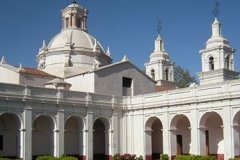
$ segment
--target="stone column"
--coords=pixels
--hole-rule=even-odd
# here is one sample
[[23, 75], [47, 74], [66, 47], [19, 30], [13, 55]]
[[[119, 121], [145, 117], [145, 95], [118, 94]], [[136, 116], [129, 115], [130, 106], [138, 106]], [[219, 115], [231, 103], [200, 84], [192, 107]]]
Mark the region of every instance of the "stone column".
[[151, 160], [152, 158], [152, 130], [145, 130], [145, 160]]
[[190, 125], [191, 129], [190, 127], [191, 135], [191, 143], [190, 150], [190, 154], [199, 155], [200, 153], [199, 154], [198, 149], [199, 139], [195, 137], [198, 137], [198, 130], [197, 125], [198, 127], [197, 114], [197, 110], [192, 110], [191, 113], [191, 121], [190, 123], [191, 127]]
[[83, 21], [82, 28], [82, 29], [86, 31], [87, 29], [87, 17], [85, 16], [83, 16], [83, 20], [82, 23]]
[[72, 27], [77, 28], [77, 16], [75, 12], [72, 17]]
[[66, 23], [65, 25], [66, 22], [64, 17], [62, 17], [62, 29], [65, 29]]
[[119, 138], [118, 140], [119, 135], [118, 137], [119, 131], [120, 131], [118, 127], [119, 127], [118, 122], [118, 113], [114, 111], [112, 119], [112, 134], [111, 132], [112, 136], [112, 150], [111, 148], [112, 152], [112, 156], [113, 155], [117, 153], [119, 153], [119, 147], [118, 149], [119, 143]]
[[83, 137], [81, 142], [83, 142], [79, 144], [81, 145], [80, 148], [82, 147], [82, 150], [81, 153], [82, 151], [81, 156], [82, 156], [81, 159], [84, 160], [88, 160], [86, 159], [87, 155], [87, 146], [86, 148], [87, 144], [87, 132], [88, 134], [87, 130], [83, 130], [82, 133], [82, 135]]
[[207, 154], [206, 151], [206, 137], [205, 132], [206, 128], [202, 127], [201, 127], [199, 128], [198, 129], [198, 153], [201, 155], [206, 155]]
[[239, 151], [240, 145], [239, 141], [240, 143], [239, 135], [240, 137], [239, 133], [240, 135], [239, 130], [239, 125], [234, 125], [236, 126], [232, 126], [233, 138], [234, 156], [239, 156], [240, 154], [240, 149]]
[[162, 61], [157, 62], [160, 64], [158, 74], [158, 80], [162, 80], [166, 78], [164, 76], [163, 72], [164, 74], [164, 69]]
[[87, 155], [86, 159], [91, 160], [93, 159], [93, 114], [92, 112], [88, 112], [86, 117], [87, 121], [86, 125], [87, 123], [86, 129], [87, 127], [86, 138], [86, 157]]
[[226, 160], [230, 158], [233, 158], [234, 156], [234, 151], [233, 153], [234, 147], [234, 143], [232, 135], [231, 118], [232, 117], [228, 115], [231, 115], [230, 108], [231, 107], [227, 107], [223, 109], [224, 113], [223, 116], [224, 114], [223, 121], [223, 129], [224, 145], [224, 159], [226, 159]]
[[56, 128], [54, 132], [55, 141], [54, 142], [55, 147], [54, 148], [54, 156], [59, 157], [61, 157], [64, 153], [64, 127], [65, 123], [64, 116], [64, 111], [58, 111], [58, 113], [56, 117], [57, 121]]
[[177, 155], [177, 147], [176, 134], [176, 130], [175, 129], [171, 129], [169, 130], [170, 134], [169, 132], [170, 136], [169, 134], [170, 140], [171, 147], [170, 145], [171, 148], [171, 151], [169, 157], [170, 158], [172, 159], [172, 157]]
[[24, 110], [23, 117], [23, 127], [21, 131], [21, 138], [22, 154], [21, 152], [22, 156], [21, 156], [24, 160], [28, 160], [32, 159], [32, 109], [29, 107]]
[[162, 129], [163, 145], [163, 152], [164, 154], [168, 154], [170, 158], [171, 154], [171, 150], [170, 137], [169, 124], [168, 126], [169, 121], [168, 118], [168, 114], [167, 112], [163, 114], [163, 118], [161, 120], [163, 129]]
[[107, 160], [111, 160], [112, 158], [112, 130], [111, 129], [107, 131], [105, 131], [105, 139], [106, 139], [105, 144], [106, 148], [105, 146], [105, 155], [106, 155], [105, 159]]

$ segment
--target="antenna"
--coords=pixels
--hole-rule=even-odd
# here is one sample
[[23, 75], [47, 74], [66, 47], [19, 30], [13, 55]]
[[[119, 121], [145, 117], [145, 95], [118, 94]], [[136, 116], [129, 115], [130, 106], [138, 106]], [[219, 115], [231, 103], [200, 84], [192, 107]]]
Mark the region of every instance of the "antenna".
[[157, 31], [157, 32], [159, 35], [162, 29], [162, 23], [160, 19], [158, 18]]
[[215, 1], [215, 5], [213, 10], [212, 13], [215, 17], [218, 17], [218, 15], [220, 11], [220, 2], [219, 1]]

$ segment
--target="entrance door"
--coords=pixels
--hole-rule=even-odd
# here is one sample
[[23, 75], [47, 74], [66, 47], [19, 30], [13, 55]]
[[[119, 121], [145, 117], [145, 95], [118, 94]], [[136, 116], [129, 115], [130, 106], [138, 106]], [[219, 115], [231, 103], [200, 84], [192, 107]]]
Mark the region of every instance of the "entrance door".
[[183, 147], [182, 142], [182, 135], [177, 135], [177, 155], [182, 155], [183, 154], [183, 150], [182, 145]]

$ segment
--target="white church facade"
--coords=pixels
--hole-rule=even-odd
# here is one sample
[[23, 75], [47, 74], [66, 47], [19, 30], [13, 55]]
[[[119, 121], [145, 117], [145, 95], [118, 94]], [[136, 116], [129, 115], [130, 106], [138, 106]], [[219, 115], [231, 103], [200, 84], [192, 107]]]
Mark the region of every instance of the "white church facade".
[[[62, 10], [62, 30], [48, 44], [44, 42], [37, 55], [38, 68], [26, 68], [22, 66], [18, 67], [8, 64], [3, 56], [0, 65], [0, 156], [18, 158], [26, 160], [34, 159], [40, 155], [51, 155], [57, 157], [64, 155], [73, 155], [82, 160], [111, 160], [113, 155], [117, 153], [123, 154], [128, 153], [142, 155], [145, 160], [159, 159], [161, 153], [168, 154], [171, 158], [183, 154], [206, 155], [214, 155], [220, 160], [227, 159], [240, 156], [240, 82], [239, 73], [234, 70], [234, 56], [235, 50], [229, 46], [228, 40], [224, 38], [221, 32], [221, 25], [216, 17], [212, 25], [212, 34], [206, 43], [206, 47], [200, 51], [202, 61], [202, 70], [199, 74], [200, 84], [181, 89], [176, 88], [174, 80], [174, 64], [165, 50], [163, 39], [159, 34], [155, 41], [155, 49], [150, 55], [150, 61], [145, 64], [146, 74], [128, 60], [126, 56], [119, 62], [112, 63], [110, 50], [105, 51], [99, 42], [87, 32], [87, 18], [88, 10], [74, 2]], [[161, 92], [155, 92], [160, 88]]]

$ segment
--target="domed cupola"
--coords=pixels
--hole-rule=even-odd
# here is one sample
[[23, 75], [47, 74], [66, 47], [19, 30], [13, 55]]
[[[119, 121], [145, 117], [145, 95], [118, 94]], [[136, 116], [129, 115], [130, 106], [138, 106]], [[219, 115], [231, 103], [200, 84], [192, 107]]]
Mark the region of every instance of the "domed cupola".
[[106, 52], [104, 50], [100, 43], [92, 36], [87, 32], [87, 17], [88, 11], [74, 1], [74, 2], [62, 10], [62, 28], [61, 32], [54, 36], [48, 45], [44, 41], [42, 46], [39, 50], [39, 52], [37, 56], [38, 68], [46, 72], [63, 78], [68, 76], [87, 71], [93, 68], [110, 64], [112, 60], [111, 56]]

